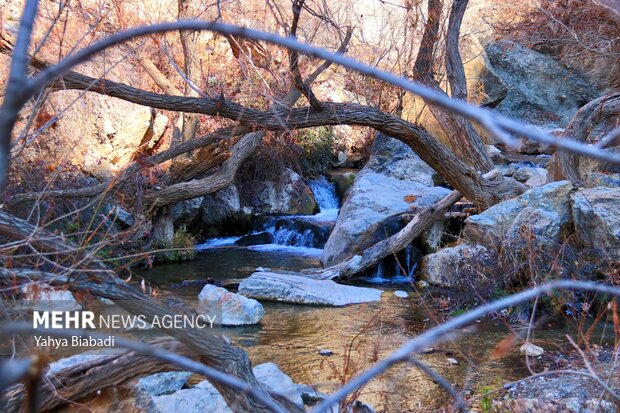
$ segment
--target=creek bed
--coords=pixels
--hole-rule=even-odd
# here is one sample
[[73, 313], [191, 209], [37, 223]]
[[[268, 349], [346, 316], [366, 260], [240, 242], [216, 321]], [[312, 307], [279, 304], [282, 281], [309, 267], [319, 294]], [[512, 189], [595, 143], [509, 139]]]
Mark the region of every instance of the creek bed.
[[[406, 341], [434, 324], [432, 317], [440, 312], [424, 303], [431, 301], [413, 292], [408, 284], [376, 284], [372, 286], [387, 291], [380, 302], [354, 305], [340, 308], [297, 305], [263, 302], [266, 313], [260, 325], [240, 328], [224, 328], [221, 332], [248, 351], [254, 365], [269, 361], [274, 362], [296, 382], [318, 385], [320, 391], [328, 392], [337, 387], [341, 376], [347, 377], [365, 367], [378, 357], [383, 358]], [[265, 246], [245, 248], [237, 247], [211, 248], [200, 252], [195, 260], [183, 263], [158, 265], [142, 274], [148, 281], [157, 284], [164, 294], [174, 296], [190, 308], [196, 304], [200, 286], [192, 285], [179, 286], [185, 280], [203, 280], [207, 278], [218, 280], [247, 277], [258, 267], [294, 270], [319, 266], [320, 250], [296, 247]], [[419, 357], [460, 389], [468, 381], [473, 394], [478, 394], [485, 388], [496, 388], [507, 382], [527, 376], [528, 372], [523, 357], [519, 353], [520, 342], [507, 354], [498, 360], [490, 360], [489, 355], [500, 341], [512, 333], [504, 322], [485, 319], [469, 327], [453, 341], [436, 347], [433, 351]], [[445, 392], [415, 368], [403, 365], [395, 367], [363, 389], [360, 399], [388, 412], [411, 411], [431, 411], [448, 402]], [[563, 319], [554, 319], [552, 323], [547, 322], [534, 333], [535, 342], [548, 350], [558, 350], [567, 346], [564, 334], [576, 332]], [[409, 298], [397, 298], [392, 292], [396, 290], [406, 290], [409, 294]], [[318, 350], [331, 350], [332, 356], [321, 356]], [[460, 364], [452, 365], [447, 358], [455, 358]], [[352, 342], [350, 356], [344, 355]]]

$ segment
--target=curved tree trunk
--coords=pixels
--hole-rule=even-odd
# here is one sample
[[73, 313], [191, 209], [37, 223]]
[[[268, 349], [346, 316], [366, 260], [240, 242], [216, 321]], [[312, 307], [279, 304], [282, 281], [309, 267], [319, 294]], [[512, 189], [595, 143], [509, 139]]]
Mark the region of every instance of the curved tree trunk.
[[[574, 116], [567, 127], [564, 133], [564, 138], [571, 139], [582, 142], [590, 142], [591, 134], [594, 128], [604, 120], [616, 117], [620, 117], [620, 92], [614, 92], [600, 97], [590, 102], [581, 108]], [[559, 166], [562, 174], [565, 178], [578, 185], [582, 184], [582, 177], [579, 171], [579, 166], [582, 156], [572, 152], [560, 151], [558, 157]]]
[[[70, 280], [68, 288], [74, 291], [86, 291], [99, 297], [110, 299], [132, 314], [144, 314], [147, 318], [147, 322], [151, 322], [153, 316], [172, 316], [173, 312], [124, 282], [104, 264], [91, 256], [88, 250], [81, 249], [67, 242], [62, 238], [36, 227], [25, 221], [4, 212], [0, 211], [0, 234], [11, 239], [27, 242], [41, 252], [52, 253], [49, 257], [54, 257], [57, 261], [81, 262], [80, 269], [76, 269], [77, 276]], [[198, 329], [170, 329], [164, 331], [198, 353], [200, 361], [207, 365], [246, 382], [253, 387], [262, 388], [253, 373], [250, 361], [246, 352], [233, 346], [223, 337]], [[230, 407], [234, 406], [236, 411], [245, 412], [268, 412], [269, 410], [251, 398], [214, 381], [213, 384], [222, 395]], [[277, 399], [279, 403], [291, 411], [302, 411], [290, 401]]]

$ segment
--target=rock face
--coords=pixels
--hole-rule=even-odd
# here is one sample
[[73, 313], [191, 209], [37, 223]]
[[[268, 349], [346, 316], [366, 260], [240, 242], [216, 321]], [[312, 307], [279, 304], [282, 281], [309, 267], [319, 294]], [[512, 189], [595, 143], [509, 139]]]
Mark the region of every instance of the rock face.
[[241, 282], [238, 290], [240, 294], [257, 299], [302, 304], [337, 306], [376, 301], [380, 300], [383, 291], [375, 289], [342, 285], [330, 280], [317, 280], [290, 273], [278, 273], [260, 269]]
[[612, 188], [598, 187], [596, 188], [582, 188], [571, 195], [572, 215], [577, 239], [582, 246], [589, 249], [600, 249], [610, 256], [613, 260], [620, 260], [620, 188]]
[[431, 284], [449, 287], [462, 287], [467, 286], [470, 282], [472, 287], [482, 284], [479, 268], [496, 266], [496, 255], [494, 250], [488, 249], [481, 245], [471, 245], [466, 243], [462, 243], [456, 246], [442, 249], [432, 254], [427, 255], [423, 258], [421, 270], [421, 277]]
[[462, 236], [471, 243], [477, 243], [491, 248], [495, 248], [503, 243], [513, 243], [523, 236], [532, 235], [542, 242], [546, 240], [555, 241], [561, 241], [564, 235], [564, 231], [571, 221], [569, 198], [573, 187], [569, 181], [558, 181], [539, 187], [530, 189], [518, 197], [497, 204], [480, 214], [471, 216], [465, 220], [465, 227]]
[[257, 214], [291, 215], [300, 214], [312, 214], [318, 211], [318, 207], [311, 190], [306, 184], [300, 175], [290, 169], [286, 169], [282, 175], [279, 182], [270, 181], [252, 182], [251, 187], [244, 187], [239, 189], [242, 194], [242, 207], [249, 212]]
[[372, 154], [366, 166], [358, 173], [354, 182], [340, 211], [336, 225], [325, 246], [321, 262], [326, 266], [331, 266], [348, 258], [379, 241], [401, 229], [403, 225], [400, 215], [407, 212], [414, 212], [416, 208], [430, 206], [449, 193], [448, 189], [440, 187], [433, 187], [433, 170], [426, 164], [405, 144], [395, 139], [380, 134], [376, 137], [372, 150]]
[[[169, 118], [161, 114], [157, 114], [149, 108], [121, 100], [92, 93], [85, 94], [80, 98], [80, 91], [59, 91], [52, 94], [47, 103], [49, 113], [58, 113], [53, 108], [62, 108], [72, 105], [59, 121], [51, 128], [53, 136], [40, 141], [44, 143], [46, 156], [56, 159], [62, 159], [65, 155], [64, 148], [71, 148], [69, 161], [84, 172], [107, 179], [130, 162], [137, 148], [141, 146], [152, 147], [160, 140]], [[76, 98], [78, 103], [70, 105]]]
[[537, 124], [544, 124], [553, 123], [564, 127], [579, 108], [597, 96], [597, 92], [593, 86], [581, 76], [571, 71], [550, 57], [510, 41], [501, 41], [486, 46], [486, 52], [496, 72], [509, 89], [506, 97], [496, 106], [497, 110], [505, 114]]
[[204, 227], [213, 227], [228, 220], [235, 219], [241, 212], [241, 208], [238, 188], [233, 184], [215, 193], [204, 196], [200, 209], [201, 222]]
[[[223, 413], [230, 413], [234, 411], [228, 407], [224, 399], [219, 393], [207, 380], [198, 383], [194, 388], [178, 390], [171, 394], [162, 394], [139, 392], [136, 401], [138, 406], [152, 413], [167, 413], [171, 412], [194, 413], [210, 412]], [[289, 376], [285, 375], [274, 363], [265, 363], [254, 367], [253, 371], [259, 382], [270, 390], [286, 397], [298, 406], [303, 408], [303, 402], [301, 394]], [[190, 374], [188, 373], [174, 373], [178, 374]]]
[[205, 310], [212, 314], [210, 310], [212, 302], [217, 301], [222, 304], [222, 325], [228, 326], [251, 325], [259, 323], [265, 313], [261, 304], [257, 301], [229, 291], [223, 288], [214, 285], [206, 284], [198, 296], [199, 302], [198, 310]]

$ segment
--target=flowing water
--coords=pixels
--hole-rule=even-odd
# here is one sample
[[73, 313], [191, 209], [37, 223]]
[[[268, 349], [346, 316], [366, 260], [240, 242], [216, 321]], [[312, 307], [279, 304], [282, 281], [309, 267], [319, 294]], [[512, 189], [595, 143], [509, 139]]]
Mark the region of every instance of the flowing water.
[[[266, 315], [258, 326], [223, 329], [223, 333], [248, 352], [254, 364], [270, 361], [275, 363], [296, 382], [317, 385], [319, 391], [328, 392], [377, 359], [383, 358], [407, 341], [443, 319], [448, 315], [428, 306], [430, 292], [416, 293], [407, 282], [415, 269], [414, 261], [406, 258], [399, 277], [386, 279], [381, 265], [365, 284], [385, 291], [380, 302], [355, 305], [339, 308], [264, 302]], [[276, 244], [242, 247], [233, 246], [235, 238], [215, 239], [203, 244], [197, 258], [189, 262], [158, 265], [143, 274], [148, 281], [159, 286], [161, 291], [189, 307], [195, 306], [201, 286], [187, 281], [211, 279], [218, 280], [247, 277], [258, 267], [294, 270], [320, 266], [321, 249], [276, 237]], [[517, 345], [503, 357], [492, 361], [489, 356], [499, 342], [510, 334], [509, 328], [502, 322], [482, 320], [459, 332], [451, 342], [443, 344], [420, 356], [421, 360], [443, 375], [460, 390], [467, 383], [473, 394], [479, 394], [483, 388], [497, 388], [506, 382], [527, 376], [528, 372]], [[380, 411], [393, 412], [436, 411], [449, 400], [444, 392], [430, 379], [411, 366], [401, 365], [393, 368], [362, 389], [359, 398], [372, 404]], [[535, 342], [550, 351], [567, 341], [562, 337], [568, 328], [555, 321], [534, 332]], [[292, 220], [325, 220], [325, 211], [330, 211], [329, 219], [336, 220], [338, 205], [322, 181], [311, 185], [323, 210], [315, 217], [286, 217]], [[393, 293], [396, 289], [409, 292], [409, 298], [397, 298]], [[330, 350], [334, 355], [327, 357], [319, 355], [319, 350]], [[459, 364], [451, 364], [447, 358], [455, 358]], [[441, 292], [435, 291], [432, 295], [441, 296]]]

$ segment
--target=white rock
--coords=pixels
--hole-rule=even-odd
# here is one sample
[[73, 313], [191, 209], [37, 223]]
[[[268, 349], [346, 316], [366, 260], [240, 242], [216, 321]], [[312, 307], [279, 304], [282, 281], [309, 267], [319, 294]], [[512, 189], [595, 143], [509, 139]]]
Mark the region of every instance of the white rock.
[[353, 256], [379, 241], [401, 229], [404, 224], [400, 216], [416, 209], [430, 206], [449, 193], [447, 188], [433, 186], [433, 170], [425, 163], [405, 144], [395, 139], [380, 134], [375, 138], [370, 159], [365, 166], [356, 176], [354, 183], [348, 191], [346, 199], [340, 210], [336, 225], [324, 247], [321, 260], [326, 267], [333, 265]]
[[529, 342], [525, 342], [520, 348], [521, 355], [522, 354], [524, 354], [531, 357], [536, 357], [540, 356], [544, 353], [544, 349]]
[[241, 281], [238, 292], [248, 297], [265, 300], [304, 304], [309, 304], [333, 306], [342, 306], [350, 304], [379, 301], [383, 291], [377, 289], [343, 285], [330, 280], [318, 280], [298, 275], [286, 273], [263, 271], [256, 271], [249, 277]]
[[211, 284], [206, 284], [198, 296], [199, 302], [199, 310], [213, 314], [213, 308], [210, 304], [217, 301], [222, 305], [222, 325], [228, 326], [247, 325], [258, 324], [266, 312], [260, 303], [253, 299], [245, 297], [239, 294], [232, 293], [225, 289]]
[[[224, 399], [219, 393], [206, 379], [190, 389], [179, 390], [171, 394], [152, 397], [150, 403], [145, 400], [141, 400], [142, 407], [147, 409], [151, 413], [202, 413], [206, 412], [221, 413], [230, 413], [234, 412], [227, 405]], [[290, 377], [285, 374], [273, 363], [265, 363], [254, 367], [253, 371], [259, 382], [270, 390], [281, 394], [299, 406], [303, 408], [303, 401], [299, 390]]]
[[82, 306], [78, 302], [70, 291], [54, 289], [46, 284], [28, 284], [21, 289], [23, 296], [23, 301], [19, 302], [16, 308], [23, 310], [28, 309], [42, 311], [74, 311], [81, 310]]
[[408, 297], [408, 293], [404, 291], [400, 290], [396, 290], [398, 291], [394, 291], [394, 295], [397, 297], [402, 298], [406, 298]]
[[459, 364], [458, 360], [457, 360], [453, 358], [447, 358], [448, 363], [453, 364], [451, 365], [455, 365]]

